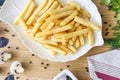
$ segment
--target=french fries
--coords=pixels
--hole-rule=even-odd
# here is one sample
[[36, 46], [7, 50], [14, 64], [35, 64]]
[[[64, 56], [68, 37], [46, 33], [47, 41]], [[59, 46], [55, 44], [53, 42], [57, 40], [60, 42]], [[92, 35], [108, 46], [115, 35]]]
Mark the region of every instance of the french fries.
[[85, 43], [85, 41], [83, 35], [79, 36], [79, 39], [82, 47]]
[[35, 19], [35, 18], [38, 14], [43, 8], [46, 4], [47, 4], [48, 0], [44, 0], [44, 2], [40, 5], [36, 8], [38, 9], [36, 9], [28, 20], [27, 23], [28, 25], [32, 24]]
[[32, 2], [29, 8], [24, 17], [24, 20], [27, 21], [27, 20], [30, 16], [35, 8], [35, 4], [36, 3]]
[[25, 30], [29, 29], [28, 28], [28, 27], [24, 20], [22, 19], [19, 20], [20, 24], [19, 25], [24, 27]]
[[63, 12], [59, 14], [57, 14], [53, 16], [51, 16], [51, 17], [47, 19], [47, 21], [51, 21], [62, 18], [68, 16], [72, 13], [74, 12], [74, 10], [70, 10], [70, 11]]
[[36, 36], [37, 37], [49, 35], [61, 32], [71, 29], [73, 27], [70, 25], [68, 25], [66, 26], [54, 29], [50, 31], [42, 32], [37, 33]]
[[40, 18], [38, 18], [37, 22], [40, 23], [38, 22], [42, 22], [49, 16], [49, 12], [53, 9], [57, 8], [58, 4], [58, 2], [56, 0], [52, 5], [49, 10], [44, 13]]
[[80, 11], [81, 14], [89, 19], [90, 18], [90, 14], [85, 10], [78, 4], [74, 2], [68, 2], [68, 6], [69, 5], [75, 6], [78, 11]]
[[56, 45], [57, 47], [58, 43], [53, 41], [43, 40], [40, 38], [36, 38], [34, 39], [43, 44], [49, 44]]
[[60, 49], [61, 47], [66, 53], [70, 53], [71, 54], [74, 52], [70, 51], [72, 50], [67, 47], [60, 45]]
[[46, 6], [39, 12], [38, 17], [39, 17], [50, 8], [52, 4], [55, 0], [48, 0], [48, 2]]
[[26, 6], [20, 14], [21, 15], [17, 16], [13, 23], [17, 25], [19, 24], [19, 19], [22, 18], [22, 20], [25, 15], [29, 7], [33, 0], [29, 0], [29, 1]]
[[50, 30], [54, 27], [55, 23], [53, 22], [52, 22], [46, 27], [45, 31], [49, 31]]
[[66, 55], [66, 52], [64, 50], [57, 46], [50, 45], [44, 44], [46, 45], [42, 45], [45, 47], [52, 50], [60, 53]]
[[51, 22], [46, 22], [44, 23], [40, 26], [40, 28], [43, 32], [44, 31], [50, 23]]
[[90, 20], [90, 13], [85, 10], [78, 4], [74, 2], [70, 2], [66, 4], [64, 4], [58, 0], [43, 0], [45, 1], [41, 3], [43, 4], [38, 5], [38, 8], [34, 0], [29, 0], [29, 1], [23, 10], [19, 15], [14, 21], [13, 23], [20, 26], [23, 26], [25, 30], [26, 35], [30, 37], [34, 40], [36, 41], [44, 47], [50, 50], [53, 55], [55, 55], [58, 53], [60, 53], [64, 55], [73, 54], [77, 52], [79, 48], [85, 45], [86, 43], [86, 39], [88, 39], [88, 42], [90, 46], [94, 45], [95, 41], [95, 36], [94, 31], [96, 31], [100, 30], [100, 27], [95, 23], [91, 21]]
[[69, 45], [73, 45], [74, 43], [72, 39], [69, 40]]
[[81, 11], [81, 9], [80, 5], [76, 4], [78, 3], [72, 2], [71, 1], [67, 3], [69, 4], [67, 5], [75, 6], [76, 9], [80, 11]]
[[60, 24], [62, 26], [66, 25], [67, 24], [72, 20], [73, 20], [76, 15], [77, 17], [78, 11], [77, 10], [75, 11], [69, 16], [63, 20]]
[[75, 21], [83, 25], [91, 28], [96, 30], [100, 30], [99, 26], [93, 22], [88, 20], [83, 19], [77, 16], [75, 17]]
[[86, 34], [88, 33], [89, 29], [85, 29], [81, 30], [73, 32], [66, 34], [59, 36], [64, 39], [68, 39], [74, 37], [81, 35]]
[[72, 50], [73, 54], [74, 53], [78, 50], [76, 48], [72, 46], [68, 46], [69, 49]]
[[79, 39], [79, 38], [78, 36], [75, 42], [75, 47], [78, 48], [81, 46]]
[[52, 15], [59, 14], [63, 12], [70, 11], [68, 10], [73, 10], [74, 8], [74, 6], [64, 6], [66, 7], [62, 8], [51, 10], [50, 14]]
[[56, 52], [57, 51], [51, 50], [53, 55], [56, 55], [58, 53]]
[[69, 40], [61, 39], [51, 38], [51, 41], [58, 42], [67, 42]]
[[88, 37], [88, 41], [90, 45], [93, 45], [95, 41], [94, 34], [93, 30], [89, 28]]

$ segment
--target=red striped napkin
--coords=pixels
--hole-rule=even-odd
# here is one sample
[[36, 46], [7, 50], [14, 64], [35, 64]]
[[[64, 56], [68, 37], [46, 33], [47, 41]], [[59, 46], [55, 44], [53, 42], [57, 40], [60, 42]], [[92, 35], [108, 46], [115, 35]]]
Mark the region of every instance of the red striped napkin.
[[89, 57], [88, 58], [88, 63], [89, 69], [91, 80], [120, 80], [120, 50], [118, 49], [119, 50], [114, 50], [107, 52], [105, 52], [101, 54]]

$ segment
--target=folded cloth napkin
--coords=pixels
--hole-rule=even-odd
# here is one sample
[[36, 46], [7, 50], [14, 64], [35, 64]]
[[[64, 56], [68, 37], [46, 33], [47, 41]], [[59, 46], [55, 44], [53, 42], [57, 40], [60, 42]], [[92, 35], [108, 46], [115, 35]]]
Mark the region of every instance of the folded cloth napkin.
[[120, 80], [120, 51], [118, 48], [117, 50], [107, 51], [109, 52], [104, 52], [104, 53], [89, 57], [88, 58], [88, 63], [89, 69], [91, 80]]

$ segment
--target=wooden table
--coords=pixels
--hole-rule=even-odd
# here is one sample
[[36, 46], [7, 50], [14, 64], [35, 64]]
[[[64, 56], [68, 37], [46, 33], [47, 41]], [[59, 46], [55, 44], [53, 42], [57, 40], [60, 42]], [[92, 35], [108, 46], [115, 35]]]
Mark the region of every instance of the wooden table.
[[[69, 62], [65, 63], [51, 62], [47, 60], [42, 59], [36, 56], [31, 54], [30, 52], [23, 44], [18, 38], [14, 31], [6, 24], [2, 22], [0, 22], [0, 28], [2, 28], [4, 30], [2, 34], [0, 34], [0, 36], [3, 36], [9, 38], [10, 42], [9, 43], [5, 48], [1, 49], [0, 50], [5, 50], [12, 53], [13, 56], [11, 60], [4, 64], [0, 65], [0, 80], [4, 80], [5, 76], [7, 76], [9, 74], [9, 70], [10, 64], [14, 61], [20, 61], [22, 62], [25, 69], [25, 73], [15, 76], [16, 80], [52, 80], [52, 78], [56, 76], [61, 71], [67, 68], [69, 68], [74, 75], [80, 80], [89, 80], [89, 74], [87, 68], [88, 64], [87, 63], [87, 57], [90, 56], [104, 52], [110, 50], [110, 47], [105, 45], [100, 47], [96, 47], [92, 49], [85, 55], [74, 61]], [[109, 8], [99, 5], [100, 0], [93, 0], [93, 1], [97, 6], [100, 12], [102, 17], [103, 17], [103, 33], [104, 39], [109, 38], [109, 36], [112, 34], [107, 32], [109, 32], [113, 25], [114, 26], [116, 24], [115, 20], [115, 16], [113, 12], [109, 10], [107, 9]], [[106, 33], [107, 33], [109, 34], [107, 36]]]

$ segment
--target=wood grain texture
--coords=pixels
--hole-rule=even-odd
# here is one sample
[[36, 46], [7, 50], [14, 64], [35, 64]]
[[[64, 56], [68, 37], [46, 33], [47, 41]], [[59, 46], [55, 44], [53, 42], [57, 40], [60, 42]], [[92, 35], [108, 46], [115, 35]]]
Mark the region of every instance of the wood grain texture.
[[[4, 64], [0, 65], [0, 80], [4, 80], [4, 78], [8, 75], [9, 71], [10, 64], [14, 61], [19, 61], [23, 63], [23, 67], [25, 68], [25, 73], [18, 75], [16, 75], [17, 80], [51, 80], [62, 70], [69, 68], [74, 75], [80, 80], [89, 80], [89, 74], [86, 70], [87, 65], [88, 67], [87, 61], [87, 57], [104, 52], [110, 50], [110, 46], [105, 45], [100, 47], [96, 47], [92, 49], [85, 55], [74, 61], [69, 62], [65, 63], [51, 62], [47, 60], [45, 60], [31, 54], [31, 53], [23, 44], [12, 29], [11, 30], [10, 26], [2, 22], [0, 22], [0, 28], [4, 30], [5, 29], [7, 29], [9, 32], [4, 31], [0, 36], [3, 36], [9, 38], [10, 41], [8, 45], [4, 48], [0, 49], [1, 50], [5, 50], [12, 53], [13, 56], [11, 60]], [[105, 39], [110, 37], [112, 34], [110, 29], [116, 24], [114, 16], [115, 16], [113, 12], [108, 10], [108, 8], [103, 6], [99, 5], [100, 0], [93, 0], [93, 1], [96, 5], [98, 8], [100, 12], [103, 17], [103, 35]], [[107, 33], [105, 32], [111, 32], [107, 34], [109, 35], [104, 35]]]

